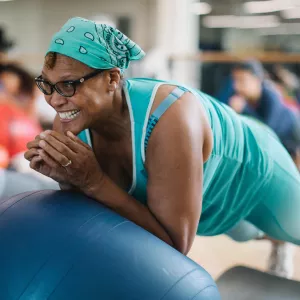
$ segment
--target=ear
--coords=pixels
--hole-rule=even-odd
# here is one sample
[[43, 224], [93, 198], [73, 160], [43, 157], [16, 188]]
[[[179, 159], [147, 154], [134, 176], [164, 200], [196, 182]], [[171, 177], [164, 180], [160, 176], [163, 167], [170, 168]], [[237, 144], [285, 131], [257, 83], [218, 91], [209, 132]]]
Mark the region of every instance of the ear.
[[121, 73], [119, 68], [114, 68], [109, 70], [109, 91], [113, 91], [114, 92], [118, 87], [120, 83], [121, 79]]

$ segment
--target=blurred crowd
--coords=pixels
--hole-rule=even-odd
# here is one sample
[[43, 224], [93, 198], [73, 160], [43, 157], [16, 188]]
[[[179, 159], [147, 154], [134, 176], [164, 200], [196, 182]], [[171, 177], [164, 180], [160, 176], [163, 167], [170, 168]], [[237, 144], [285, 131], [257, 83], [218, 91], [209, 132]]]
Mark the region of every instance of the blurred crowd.
[[45, 102], [43, 96], [35, 85], [34, 78], [30, 73], [21, 66], [13, 62], [0, 61], [0, 148], [0, 167], [14, 169], [23, 172], [29, 172], [30, 170], [28, 163], [22, 156], [26, 150], [26, 144], [33, 139], [45, 128], [50, 128], [55, 114], [50, 107], [44, 107]]
[[29, 163], [24, 157], [24, 153], [27, 149], [26, 144], [32, 140], [44, 129], [51, 128], [55, 113], [46, 103], [43, 95], [35, 85], [34, 76], [20, 64], [17, 62], [7, 60], [6, 52], [13, 46], [13, 42], [7, 40], [2, 31], [0, 29], [0, 173], [0, 196], [7, 196], [28, 190], [34, 190], [56, 186], [51, 180], [31, 170]]

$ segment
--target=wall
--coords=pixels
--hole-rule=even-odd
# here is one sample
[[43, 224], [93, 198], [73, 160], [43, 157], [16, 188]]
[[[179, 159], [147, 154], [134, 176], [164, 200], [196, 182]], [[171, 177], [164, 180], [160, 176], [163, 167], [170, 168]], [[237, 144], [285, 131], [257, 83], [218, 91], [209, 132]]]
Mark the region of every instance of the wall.
[[154, 19], [151, 15], [153, 1], [149, 0], [85, 0], [83, 1], [75, 0], [16, 0], [11, 2], [0, 2], [0, 26], [4, 25], [9, 36], [16, 40], [17, 46], [11, 54], [14, 58], [21, 54], [26, 65], [33, 70], [37, 70], [40, 66], [43, 54], [46, 50], [51, 37], [63, 24], [69, 18], [75, 16], [79, 16], [87, 18], [100, 14], [111, 15], [115, 17], [124, 16], [130, 17], [132, 21], [132, 29], [131, 38], [147, 50], [152, 44], [153, 33], [149, 35], [148, 33], [149, 23]]
[[230, 28], [231, 29], [224, 30], [224, 32], [222, 38], [222, 42], [224, 50], [229, 51], [244, 51], [259, 50], [264, 48], [264, 43], [263, 38], [256, 33], [255, 30], [249, 29], [243, 29], [245, 30], [240, 29]]
[[230, 51], [243, 51], [247, 50], [248, 52], [252, 50], [256, 51], [259, 50], [280, 50], [290, 52], [300, 52], [300, 35], [271, 35], [269, 36], [265, 35], [261, 35], [259, 29], [228, 29], [224, 31], [222, 38], [222, 43], [225, 50]]

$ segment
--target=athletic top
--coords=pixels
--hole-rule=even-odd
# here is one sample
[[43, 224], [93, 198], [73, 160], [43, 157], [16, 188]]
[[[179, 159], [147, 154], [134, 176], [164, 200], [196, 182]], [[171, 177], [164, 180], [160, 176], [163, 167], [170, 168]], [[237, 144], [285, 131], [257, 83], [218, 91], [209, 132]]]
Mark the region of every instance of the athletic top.
[[[203, 184], [203, 200], [202, 211], [197, 234], [202, 235], [217, 235], [225, 232], [247, 216], [256, 205], [267, 197], [267, 187], [271, 179], [275, 159], [283, 153], [287, 156], [285, 149], [281, 146], [275, 134], [264, 125], [252, 120], [238, 115], [230, 108], [198, 90], [192, 89], [174, 82], [161, 81], [152, 79], [135, 78], [126, 80], [124, 84], [124, 89], [131, 119], [133, 164], [133, 181], [129, 193], [140, 202], [147, 204], [147, 195], [146, 191], [147, 181], [147, 173], [144, 166], [147, 142], [153, 128], [161, 116], [171, 104], [175, 102], [181, 95], [188, 91], [194, 94], [204, 107], [213, 135], [213, 149], [210, 157], [204, 165]], [[159, 106], [153, 115], [149, 117], [151, 108], [158, 88], [163, 84], [174, 85], [174, 90]], [[85, 130], [78, 135], [81, 139], [92, 146], [89, 130]]]
[[1, 130], [0, 135], [0, 145], [6, 149], [8, 153], [10, 160], [14, 156], [27, 150], [27, 143], [35, 138], [43, 130], [40, 126], [37, 121], [31, 118], [22, 110], [18, 107], [12, 104], [8, 103], [2, 103], [0, 106], [0, 126]]

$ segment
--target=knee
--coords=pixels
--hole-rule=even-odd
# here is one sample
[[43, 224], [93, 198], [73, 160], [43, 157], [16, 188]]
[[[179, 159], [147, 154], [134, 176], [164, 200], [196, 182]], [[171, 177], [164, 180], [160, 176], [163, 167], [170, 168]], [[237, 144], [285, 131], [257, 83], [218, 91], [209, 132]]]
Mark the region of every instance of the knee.
[[265, 235], [264, 232], [260, 230], [252, 224], [250, 222], [243, 220], [234, 227], [225, 233], [230, 237], [230, 238], [237, 242], [246, 242], [255, 239], [261, 238]]

